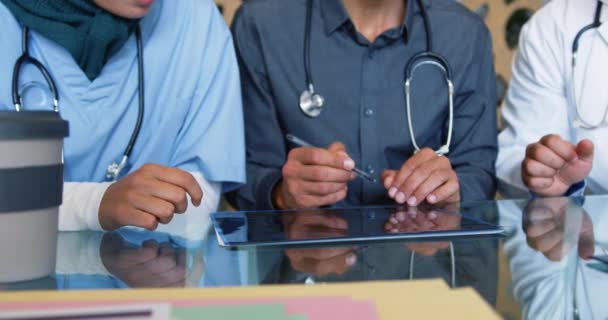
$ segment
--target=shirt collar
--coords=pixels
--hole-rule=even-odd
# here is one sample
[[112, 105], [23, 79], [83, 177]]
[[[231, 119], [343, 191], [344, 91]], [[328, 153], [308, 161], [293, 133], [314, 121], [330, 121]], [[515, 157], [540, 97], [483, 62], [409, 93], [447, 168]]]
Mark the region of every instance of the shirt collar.
[[[343, 25], [350, 20], [350, 18], [343, 4], [342, 0], [320, 0], [321, 13], [325, 24], [325, 30], [328, 35], [330, 35], [337, 30]], [[417, 0], [403, 0], [407, 1], [406, 10], [407, 11], [403, 22], [403, 26], [406, 30], [408, 27], [409, 21], [411, 21], [414, 14], [420, 14], [420, 9], [417, 4]], [[424, 8], [430, 8], [432, 0], [422, 0]]]

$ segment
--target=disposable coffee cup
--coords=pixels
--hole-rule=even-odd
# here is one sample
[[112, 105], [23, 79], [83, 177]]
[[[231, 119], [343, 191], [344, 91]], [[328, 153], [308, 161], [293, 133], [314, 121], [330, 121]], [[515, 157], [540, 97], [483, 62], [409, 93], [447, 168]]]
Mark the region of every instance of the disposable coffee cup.
[[58, 226], [58, 211], [62, 201], [63, 185], [63, 140], [69, 133], [68, 124], [55, 112], [0, 112], [0, 283], [18, 282], [42, 278], [54, 273], [55, 268]]

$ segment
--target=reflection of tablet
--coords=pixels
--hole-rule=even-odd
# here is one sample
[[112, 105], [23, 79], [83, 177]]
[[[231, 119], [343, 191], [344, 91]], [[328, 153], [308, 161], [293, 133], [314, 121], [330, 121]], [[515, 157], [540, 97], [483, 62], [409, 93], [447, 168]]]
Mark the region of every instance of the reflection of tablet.
[[[211, 217], [220, 245], [226, 247], [326, 244], [373, 241], [402, 240], [416, 240], [423, 241], [443, 238], [448, 239], [482, 236], [503, 235], [504, 231], [502, 228], [466, 215], [433, 208], [377, 207], [363, 207], [361, 208], [279, 211], [223, 212], [213, 213]], [[397, 228], [386, 229], [386, 224], [393, 217], [399, 217]]]

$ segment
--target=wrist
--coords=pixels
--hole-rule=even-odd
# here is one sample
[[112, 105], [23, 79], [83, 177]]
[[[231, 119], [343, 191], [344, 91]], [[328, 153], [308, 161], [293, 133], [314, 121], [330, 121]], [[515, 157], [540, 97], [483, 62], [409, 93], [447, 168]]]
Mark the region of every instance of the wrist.
[[538, 190], [530, 189], [531, 192], [533, 196], [538, 197], [561, 197], [565, 195], [568, 191], [571, 186], [572, 185], [568, 185], [564, 184], [563, 185], [555, 186], [550, 187], [550, 188]]
[[287, 208], [283, 194], [283, 180], [280, 180], [275, 186], [273, 189], [272, 194], [272, 204], [275, 209], [287, 209]]

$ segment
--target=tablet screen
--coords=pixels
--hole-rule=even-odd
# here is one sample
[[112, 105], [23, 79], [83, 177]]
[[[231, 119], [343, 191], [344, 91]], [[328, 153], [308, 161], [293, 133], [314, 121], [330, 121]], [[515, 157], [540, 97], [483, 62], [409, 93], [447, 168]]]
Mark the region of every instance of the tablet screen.
[[220, 245], [229, 247], [253, 245], [257, 246], [272, 245], [334, 243], [382, 240], [446, 238], [503, 234], [503, 229], [467, 215], [444, 209], [423, 206], [418, 208], [408, 207], [374, 207], [283, 211], [221, 212], [212, 214], [211, 216]]

